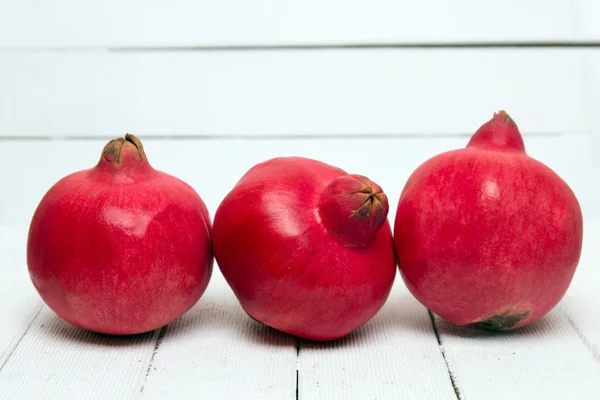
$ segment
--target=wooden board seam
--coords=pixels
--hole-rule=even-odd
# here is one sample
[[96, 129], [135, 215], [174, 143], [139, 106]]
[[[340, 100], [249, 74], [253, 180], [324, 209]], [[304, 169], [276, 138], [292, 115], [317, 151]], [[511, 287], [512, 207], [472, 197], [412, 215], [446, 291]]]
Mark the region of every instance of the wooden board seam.
[[300, 399], [299, 388], [300, 378], [299, 380], [300, 368], [300, 350], [301, 346], [300, 343], [300, 339], [297, 337], [295, 337], [296, 355], [296, 385], [295, 396], [295, 400], [299, 400]]
[[463, 400], [461, 393], [460, 386], [456, 377], [450, 366], [450, 364], [447, 358], [445, 349], [442, 342], [435, 320], [435, 317], [431, 311], [427, 309], [431, 322], [433, 331], [437, 339], [439, 348], [447, 370], [452, 387], [456, 396], [457, 400]]
[[148, 364], [145, 375], [140, 386], [139, 393], [141, 394], [144, 392], [145, 386], [151, 373], [152, 368], [157, 354], [166, 332], [168, 325], [160, 328], [154, 332], [154, 343], [155, 343], [153, 352]]
[[559, 310], [563, 313], [579, 339], [580, 339], [584, 346], [590, 353], [594, 360], [600, 363], [600, 350], [596, 348], [591, 340], [585, 335], [584, 331], [575, 321], [575, 320], [564, 308], [560, 307]]
[[[40, 314], [43, 309], [45, 305], [43, 303], [38, 306], [37, 311], [33, 312], [30, 320], [26, 327], [21, 334], [17, 333], [14, 338], [4, 352], [0, 357], [1, 364], [0, 365], [0, 373], [6, 365], [32, 326]], [[4, 358], [4, 360], [1, 359]]]
[[600, 48], [600, 41], [583, 39], [575, 41], [565, 40], [501, 41], [485, 41], [425, 42], [333, 42], [320, 44], [314, 43], [295, 43], [285, 44], [267, 43], [252, 45], [237, 44], [225, 45], [158, 45], [130, 46], [74, 46], [0, 46], [0, 52], [19, 52], [26, 53], [49, 52], [144, 52], [198, 52], [231, 51], [309, 50], [364, 49], [468, 49], [521, 48], [551, 48], [555, 49], [592, 48]]

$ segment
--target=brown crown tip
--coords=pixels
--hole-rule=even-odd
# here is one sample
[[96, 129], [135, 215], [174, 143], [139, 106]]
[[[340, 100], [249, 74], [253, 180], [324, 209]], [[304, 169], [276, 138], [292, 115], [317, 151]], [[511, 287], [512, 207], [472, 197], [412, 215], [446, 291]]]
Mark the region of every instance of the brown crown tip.
[[505, 125], [511, 125], [516, 127], [517, 126], [513, 119], [510, 116], [505, 110], [501, 110], [495, 113], [494, 114], [495, 119], [496, 117], [500, 119]]
[[143, 148], [142, 142], [140, 141], [138, 137], [130, 133], [126, 133], [125, 136], [125, 140], [131, 143], [139, 150]]
[[126, 133], [124, 137], [113, 139], [106, 144], [103, 150], [101, 159], [117, 167], [121, 167], [123, 151], [134, 152], [141, 163], [145, 163], [146, 159], [142, 143], [134, 134]]

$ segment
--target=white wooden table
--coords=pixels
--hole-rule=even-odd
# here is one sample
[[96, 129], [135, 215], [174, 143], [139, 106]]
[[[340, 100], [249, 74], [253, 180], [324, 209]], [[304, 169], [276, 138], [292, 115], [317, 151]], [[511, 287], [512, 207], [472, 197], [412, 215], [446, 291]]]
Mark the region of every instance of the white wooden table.
[[[192, 1], [106, 0], [102, 2], [22, 0], [0, 2], [0, 400], [8, 399], [250, 399], [280, 400], [429, 399], [600, 399], [600, 280], [598, 244], [600, 240], [600, 34], [600, 3], [596, 0], [508, 0], [501, 3], [476, 0], [371, 1], [261, 0]], [[46, 190], [63, 175], [95, 164], [106, 141], [130, 131], [142, 138], [151, 164], [190, 183], [202, 195], [212, 214], [221, 200], [250, 165], [278, 155], [298, 155], [316, 158], [374, 179], [389, 194], [392, 220], [402, 186], [413, 169], [433, 154], [465, 145], [470, 135], [499, 109], [506, 109], [522, 128], [528, 153], [552, 167], [572, 186], [582, 205], [585, 220], [584, 247], [579, 269], [564, 300], [545, 318], [517, 332], [500, 334], [455, 327], [433, 316], [411, 296], [398, 275], [388, 303], [369, 323], [342, 340], [320, 345], [300, 340], [255, 323], [242, 310], [217, 269], [200, 302], [184, 316], [158, 331], [129, 338], [109, 338], [68, 326], [43, 304], [29, 280], [25, 260], [26, 234], [31, 215]]]

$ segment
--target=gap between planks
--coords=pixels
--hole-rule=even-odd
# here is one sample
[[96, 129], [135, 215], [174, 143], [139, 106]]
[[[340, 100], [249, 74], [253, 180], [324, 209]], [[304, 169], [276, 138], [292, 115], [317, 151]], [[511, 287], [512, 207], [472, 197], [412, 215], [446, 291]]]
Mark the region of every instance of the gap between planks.
[[561, 308], [560, 310], [565, 316], [568, 322], [571, 326], [576, 334], [583, 344], [584, 346], [590, 353], [596, 362], [600, 363], [600, 349], [597, 349], [594, 345], [588, 338], [585, 334], [583, 329], [577, 324], [571, 314], [565, 310]]
[[[155, 359], [168, 327], [168, 325], [154, 331], [153, 338], [154, 343], [153, 352], [148, 364], [146, 371], [139, 388], [138, 393], [141, 394], [143, 393], [154, 363]], [[38, 308], [18, 339], [15, 340], [15, 344], [11, 348], [7, 349], [7, 355], [0, 366], [0, 373], [7, 364], [39, 316], [46, 305], [42, 303]]]
[[[457, 400], [463, 400], [460, 389], [460, 387], [454, 373], [451, 368], [446, 356], [444, 347], [440, 335], [438, 331], [433, 313], [429, 310], [423, 307], [428, 314], [431, 324], [432, 332], [435, 336], [438, 344], [438, 348], [442, 356], [449, 379], [448, 383], [450, 384]], [[295, 337], [295, 341], [297, 354], [296, 367], [296, 400], [301, 400], [299, 387], [300, 383], [300, 368], [301, 364], [300, 355], [301, 347], [302, 343], [309, 343], [309, 341]]]
[[269, 43], [253, 45], [183, 45], [161, 46], [150, 45], [144, 46], [45, 46], [38, 47], [32, 46], [0, 46], [0, 51], [8, 53], [12, 52], [27, 53], [52, 52], [113, 52], [117, 53], [132, 52], [204, 52], [227, 51], [292, 51], [305, 50], [386, 49], [472, 49], [484, 48], [488, 49], [523, 48], [531, 49], [542, 48], [568, 49], [575, 48], [600, 48], [600, 41], [596, 40], [566, 41], [549, 40], [551, 41], [538, 40], [540, 41], [518, 41], [444, 42], [412, 42], [400, 43], [396, 42], [346, 43], [331, 43], [315, 44], [308, 43], [286, 44], [269, 44]]
[[37, 312], [32, 313], [33, 316], [20, 336], [14, 341], [14, 345], [10, 344], [8, 349], [6, 349], [6, 357], [0, 365], [0, 374], [3, 369], [7, 364], [10, 359], [15, 352], [18, 347], [40, 314], [45, 305], [43, 303], [38, 306]]
[[300, 399], [299, 394], [299, 380], [300, 360], [300, 339], [297, 337], [295, 337], [296, 353], [296, 385], [295, 396], [295, 400], [299, 400]]
[[452, 387], [456, 396], [457, 400], [462, 400], [462, 396], [458, 382], [451, 368], [446, 355], [444, 347], [442, 343], [441, 337], [438, 330], [433, 313], [429, 310], [427, 310], [429, 316], [431, 321], [433, 331], [436, 337], [438, 343], [439, 349], [443, 358], [449, 377]]
[[160, 346], [162, 342], [168, 328], [168, 325], [162, 327], [155, 331], [154, 335], [156, 338], [154, 341], [155, 344], [153, 353], [149, 361], [147, 369], [138, 393], [144, 393], [145, 385], [148, 380], [150, 374], [157, 354]]

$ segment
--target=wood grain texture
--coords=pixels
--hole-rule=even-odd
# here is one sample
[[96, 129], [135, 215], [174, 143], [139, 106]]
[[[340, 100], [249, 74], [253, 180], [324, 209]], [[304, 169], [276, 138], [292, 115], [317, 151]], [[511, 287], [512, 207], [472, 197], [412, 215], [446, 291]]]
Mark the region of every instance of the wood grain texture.
[[0, 47], [15, 47], [164, 46], [219, 46], [372, 43], [419, 43], [569, 41], [581, 39], [573, 23], [578, 15], [570, 0], [506, 0], [501, 4], [471, 0], [449, 2], [442, 0], [425, 0], [417, 2], [401, 2], [390, 0], [374, 0], [367, 3], [356, 0], [345, 1], [339, 0], [328, 1], [308, 0], [302, 2], [259, 0], [225, 0], [220, 2], [177, 0], [168, 2], [133, 0], [84, 3], [73, 0], [56, 0], [49, 2], [22, 0], [18, 2], [5, 1], [0, 4]]
[[68, 324], [59, 318], [45, 306], [0, 373], [0, 385], [3, 389], [0, 398], [11, 399], [69, 399], [73, 398], [110, 399], [135, 398], [138, 394], [153, 352], [158, 331], [142, 335], [127, 337], [110, 337], [88, 332]]
[[14, 227], [0, 226], [0, 322], [0, 372], [11, 356], [41, 308], [42, 303], [30, 281], [25, 262], [26, 229], [22, 227]]
[[390, 297], [380, 312], [368, 323], [348, 336], [336, 341], [322, 344], [304, 341], [300, 342], [298, 366], [299, 372], [299, 400], [316, 399], [335, 400], [392, 399], [455, 400], [456, 398], [427, 310], [412, 297], [398, 275]]
[[501, 334], [466, 328], [455, 327], [436, 317], [436, 321], [445, 355], [459, 392], [461, 399], [530, 399], [534, 398], [547, 399], [564, 399], [574, 395], [579, 399], [596, 399], [600, 394], [600, 365], [583, 343], [566, 316], [560, 309], [556, 309], [541, 320], [521, 330], [508, 334]]
[[244, 312], [217, 268], [205, 294], [196, 306], [181, 318], [166, 327], [165, 332], [145, 379], [142, 394], [143, 399], [188, 399], [208, 397], [217, 400], [241, 399], [282, 400], [292, 400], [296, 398], [296, 346], [294, 338], [255, 322]]
[[506, 109], [527, 134], [558, 134], [584, 132], [588, 126], [584, 116], [584, 98], [583, 51], [574, 50], [522, 49], [371, 49], [357, 50], [341, 49], [333, 51], [306, 50], [294, 51], [180, 52], [119, 53], [110, 52], [56, 53], [28, 53], [0, 52], [0, 88], [0, 136], [22, 137], [111, 136], [131, 132], [141, 136], [275, 137], [294, 136], [383, 135], [434, 136], [471, 134], [496, 111]]

